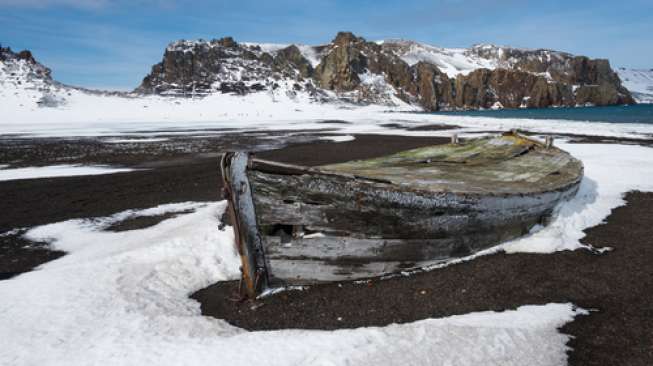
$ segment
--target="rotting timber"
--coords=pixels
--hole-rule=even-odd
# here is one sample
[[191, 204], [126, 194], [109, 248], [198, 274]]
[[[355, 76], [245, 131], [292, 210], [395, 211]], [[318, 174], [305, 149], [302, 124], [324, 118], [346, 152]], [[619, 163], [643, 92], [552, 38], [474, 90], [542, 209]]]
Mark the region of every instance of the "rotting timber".
[[452, 143], [415, 149], [379, 158], [315, 167], [306, 167], [261, 160], [245, 152], [226, 153], [220, 163], [238, 250], [242, 260], [242, 286], [251, 298], [271, 287], [368, 278], [405, 270], [414, 269], [470, 254], [525, 234], [536, 224], [546, 224], [557, 204], [576, 195], [583, 173], [583, 164], [569, 154], [553, 146], [551, 138], [544, 143], [510, 132], [502, 135], [465, 140], [452, 139]]

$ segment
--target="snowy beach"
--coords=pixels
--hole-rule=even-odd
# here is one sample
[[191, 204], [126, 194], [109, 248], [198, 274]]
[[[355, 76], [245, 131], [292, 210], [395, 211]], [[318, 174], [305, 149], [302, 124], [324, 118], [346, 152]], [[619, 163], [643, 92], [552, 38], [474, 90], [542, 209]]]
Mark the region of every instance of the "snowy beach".
[[[607, 319], [600, 314], [613, 314], [621, 305], [617, 299], [606, 302], [598, 289], [612, 287], [641, 267], [618, 264], [624, 254], [631, 256], [621, 242], [639, 242], [625, 233], [579, 241], [586, 230], [603, 222], [615, 208], [624, 204], [624, 195], [631, 190], [652, 191], [651, 125], [592, 124], [591, 133], [578, 122], [447, 118], [423, 114], [371, 113], [344, 110], [337, 120], [285, 121], [262, 126], [252, 122], [195, 124], [181, 131], [168, 129], [166, 124], [124, 124], [125, 130], [105, 132], [92, 123], [76, 123], [70, 131], [79, 137], [63, 137], [44, 122], [27, 136], [19, 123], [12, 128], [23, 136], [4, 135], [0, 142], [3, 170], [34, 166], [36, 162], [47, 165], [117, 166], [134, 170], [103, 174], [0, 182], [2, 209], [3, 272], [18, 275], [0, 282], [3, 299], [1, 324], [11, 343], [0, 352], [4, 364], [83, 364], [96, 361], [126, 364], [153, 362], [159, 364], [202, 363], [217, 359], [233, 364], [252, 361], [241, 357], [250, 344], [264, 345], [266, 351], [259, 359], [271, 364], [340, 363], [379, 364], [442, 362], [558, 365], [566, 362], [570, 334], [574, 335], [572, 357], [582, 358], [597, 352], [598, 324], [610, 331], [621, 331], [626, 340], [648, 329], [646, 321], [631, 329], [639, 302], [629, 302], [629, 312]], [[483, 256], [405, 278], [376, 281], [371, 285], [349, 284], [286, 292], [268, 299], [258, 311], [246, 311], [248, 321], [231, 313], [239, 307], [224, 310], [224, 298], [217, 301], [214, 283], [238, 278], [238, 260], [234, 253], [232, 229], [223, 223], [217, 158], [222, 151], [233, 149], [259, 150], [262, 157], [293, 163], [313, 165], [364, 158], [446, 141], [453, 132], [466, 136], [518, 127], [536, 133], [580, 134], [586, 137], [559, 135], [559, 145], [581, 159], [586, 167], [586, 179], [577, 198], [561, 207], [552, 225], [523, 239], [502, 245]], [[250, 332], [201, 314], [230, 316], [230, 321], [247, 329], [351, 329], [342, 331], [286, 330]], [[651, 214], [644, 202], [651, 197], [645, 194], [628, 195], [639, 211], [630, 214], [644, 219]], [[33, 353], [29, 345], [36, 338], [48, 353]], [[291, 309], [282, 320], [271, 316], [278, 308]], [[636, 293], [650, 285], [645, 280], [627, 289]], [[600, 255], [587, 246], [616, 248]], [[560, 331], [556, 330], [581, 313], [582, 317]], [[649, 251], [643, 242], [639, 248], [645, 256]], [[570, 143], [574, 141], [585, 142], [604, 140], [609, 143]], [[159, 350], [144, 355], [143, 349]]]
[[653, 47], [653, 1], [496, 2], [486, 1], [245, 1], [0, 0], [0, 261], [0, 366], [170, 365], [389, 366], [562, 366], [653, 366]]

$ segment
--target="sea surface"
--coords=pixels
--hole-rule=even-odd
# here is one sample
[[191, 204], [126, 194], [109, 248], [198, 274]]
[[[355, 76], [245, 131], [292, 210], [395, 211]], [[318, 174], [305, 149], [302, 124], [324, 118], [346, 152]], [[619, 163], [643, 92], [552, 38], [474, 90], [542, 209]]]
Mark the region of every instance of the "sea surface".
[[519, 109], [485, 110], [455, 111], [449, 112], [433, 112], [433, 114], [452, 115], [470, 116], [519, 119], [527, 118], [532, 119], [550, 119], [580, 121], [605, 122], [614, 123], [634, 123], [653, 124], [653, 104], [638, 104], [640, 105], [624, 106], [594, 107], [548, 108], [536, 109]]

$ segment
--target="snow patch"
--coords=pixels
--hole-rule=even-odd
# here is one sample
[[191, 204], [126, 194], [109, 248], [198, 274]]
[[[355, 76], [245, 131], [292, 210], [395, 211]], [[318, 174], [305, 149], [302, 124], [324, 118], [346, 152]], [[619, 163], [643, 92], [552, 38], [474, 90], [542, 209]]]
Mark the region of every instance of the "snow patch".
[[456, 364], [498, 363], [504, 365], [565, 365], [568, 336], [557, 332], [559, 327], [585, 311], [576, 309], [570, 304], [551, 304], [539, 306], [526, 306], [503, 312], [482, 312], [439, 319], [429, 319], [407, 324], [334, 331], [297, 330], [246, 332], [220, 320], [201, 316], [199, 304], [187, 297], [190, 293], [217, 281], [238, 278], [239, 260], [234, 250], [232, 229], [217, 230], [220, 216], [226, 207], [225, 201], [216, 203], [188, 203], [155, 208], [155, 213], [194, 208], [194, 212], [164, 221], [150, 228], [121, 232], [105, 232], [103, 220], [72, 220], [35, 228], [26, 234], [30, 238], [50, 241], [54, 247], [68, 250], [67, 255], [42, 266], [37, 270], [0, 282], [0, 335], [4, 343], [0, 350], [0, 364], [86, 365], [91, 364], [152, 364], [163, 365], [219, 363], [233, 365], [245, 364], [288, 365], [323, 364], [335, 365]]
[[119, 139], [115, 138], [117, 139], [109, 139], [103, 140], [103, 142], [108, 143], [116, 144], [121, 143], [145, 143], [164, 142], [170, 140], [167, 138], [143, 138], [123, 139]]
[[323, 136], [319, 138], [322, 140], [329, 140], [335, 142], [344, 142], [351, 141], [355, 140], [355, 136], [349, 135], [340, 135], [338, 136]]
[[404, 51], [399, 54], [401, 59], [411, 66], [421, 61], [428, 62], [435, 65], [450, 78], [454, 78], [458, 75], [466, 75], [479, 68], [495, 69], [498, 65], [497, 61], [480, 57], [470, 54], [468, 49], [460, 48], [444, 48], [413, 42], [403, 42], [407, 47]]
[[638, 103], [653, 103], [653, 69], [629, 69], [621, 67], [616, 70], [622, 82], [623, 86], [631, 92]]
[[498, 101], [497, 100], [489, 109], [496, 110], [504, 109], [504, 106]]
[[556, 143], [559, 147], [569, 152], [584, 163], [585, 174], [577, 194], [573, 199], [560, 205], [550, 224], [545, 227], [536, 227], [532, 234], [505, 244], [501, 246], [507, 253], [524, 252], [549, 253], [561, 250], [572, 250], [587, 247], [579, 242], [585, 235], [583, 230], [597, 225], [603, 222], [614, 208], [625, 205], [623, 197], [626, 192], [634, 190], [653, 192], [653, 182], [650, 178], [653, 174], [653, 155], [651, 148], [633, 145]]
[[48, 178], [74, 176], [97, 175], [120, 173], [133, 171], [135, 169], [125, 168], [116, 168], [108, 166], [98, 165], [70, 165], [64, 164], [62, 165], [57, 165], [38, 167], [31, 167], [7, 169], [5, 168], [0, 169], [0, 181], [19, 180], [25, 179]]

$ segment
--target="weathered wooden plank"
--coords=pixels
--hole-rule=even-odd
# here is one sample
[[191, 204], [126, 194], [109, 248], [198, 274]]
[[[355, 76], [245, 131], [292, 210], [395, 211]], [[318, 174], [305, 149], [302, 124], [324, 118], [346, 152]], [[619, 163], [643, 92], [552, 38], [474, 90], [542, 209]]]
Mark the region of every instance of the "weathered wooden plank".
[[574, 182], [582, 173], [582, 163], [557, 148], [549, 147], [518, 135], [508, 135], [498, 137], [469, 140], [456, 145], [449, 144], [411, 150], [380, 158], [322, 166], [320, 170], [344, 174], [354, 174], [368, 178], [383, 179], [403, 188], [408, 189], [474, 194], [518, 193], [529, 194], [541, 192], [548, 189], [567, 185]]
[[498, 243], [505, 239], [524, 234], [537, 221], [533, 221], [520, 227], [512, 226], [492, 231], [469, 233], [463, 236], [434, 239], [377, 239], [334, 236], [326, 236], [294, 239], [285, 243], [277, 236], [263, 236], [267, 259], [306, 259], [343, 261], [352, 263], [356, 262], [361, 263], [377, 261], [405, 261], [416, 262], [431, 259], [468, 255], [485, 246], [492, 243]]
[[[269, 260], [271, 271], [271, 284], [275, 286], [300, 285], [309, 285], [322, 282], [344, 281], [376, 277], [382, 274], [398, 272], [405, 268], [412, 268], [412, 263], [409, 267], [404, 267], [402, 262], [374, 262], [363, 264], [355, 264], [331, 263], [326, 261], [316, 260]], [[437, 261], [431, 261], [418, 264], [419, 268], [431, 263], [437, 263]]]
[[289, 243], [281, 243], [278, 237], [264, 237], [264, 243], [268, 257], [270, 282], [275, 285], [306, 285], [323, 282], [363, 279], [404, 271], [413, 270], [467, 256], [496, 244], [526, 234], [535, 221], [520, 227], [499, 228], [493, 232], [476, 233], [463, 236], [438, 239], [414, 239], [410, 240], [392, 239], [363, 239], [327, 236], [308, 239], [293, 240]]
[[260, 225], [301, 225], [312, 231], [339, 232], [361, 237], [404, 238], [439, 238], [462, 234], [472, 229], [476, 231], [489, 230], [533, 219], [552, 209], [567, 191], [555, 191], [532, 195], [502, 195], [494, 196], [464, 195], [449, 193], [403, 191], [395, 186], [353, 180], [337, 179], [332, 176], [323, 176], [318, 173], [287, 176], [251, 171], [249, 174]]
[[256, 214], [249, 181], [246, 174], [249, 158], [248, 153], [237, 152], [235, 153], [228, 153], [223, 156], [221, 163], [222, 174], [227, 195], [229, 199], [229, 209], [234, 230], [237, 248], [241, 258], [242, 281], [248, 294], [251, 298], [255, 297], [261, 290], [266, 288], [268, 280], [263, 246], [256, 219]]
[[[371, 277], [406, 269], [411, 269], [470, 254], [527, 233], [535, 224], [546, 221], [558, 203], [575, 195], [582, 177], [582, 163], [557, 148], [512, 133], [496, 138], [476, 139], [455, 144], [412, 150], [387, 157], [314, 168], [249, 159], [246, 154], [233, 154], [223, 161], [227, 187], [231, 187], [230, 206], [233, 211], [238, 246], [243, 262], [243, 278], [250, 296], [254, 296], [270, 281], [285, 284], [300, 284]], [[302, 234], [317, 231], [326, 235], [309, 237]]]

